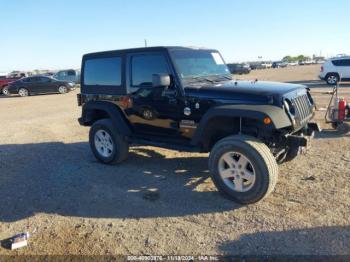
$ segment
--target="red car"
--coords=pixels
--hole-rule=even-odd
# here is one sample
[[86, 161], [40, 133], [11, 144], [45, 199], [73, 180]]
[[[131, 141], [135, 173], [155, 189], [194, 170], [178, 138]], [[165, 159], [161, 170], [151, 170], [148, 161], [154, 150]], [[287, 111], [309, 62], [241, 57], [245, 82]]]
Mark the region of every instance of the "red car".
[[21, 78], [22, 77], [14, 77], [16, 78], [10, 77], [12, 78], [0, 78], [0, 94], [9, 95], [8, 89], [8, 85], [13, 82]]

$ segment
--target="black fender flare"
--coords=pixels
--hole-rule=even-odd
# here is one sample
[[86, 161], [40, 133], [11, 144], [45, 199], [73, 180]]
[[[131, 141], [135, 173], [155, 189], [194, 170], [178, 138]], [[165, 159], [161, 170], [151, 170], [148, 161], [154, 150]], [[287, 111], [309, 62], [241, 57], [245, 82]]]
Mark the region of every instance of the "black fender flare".
[[105, 112], [112, 121], [113, 125], [124, 135], [131, 135], [131, 129], [125, 117], [117, 105], [113, 103], [105, 101], [90, 101], [86, 103], [85, 103], [82, 108], [82, 116], [79, 120], [80, 125], [89, 125], [89, 123], [94, 119], [90, 119], [92, 118], [92, 113], [96, 110], [102, 111]]
[[266, 127], [271, 130], [287, 127], [292, 125], [291, 120], [283, 109], [276, 106], [268, 105], [226, 105], [212, 108], [206, 112], [206, 113], [202, 118], [197, 127], [194, 135], [191, 141], [191, 145], [200, 145], [205, 134], [206, 127], [209, 122], [213, 119], [217, 117], [233, 117], [242, 118], [255, 119], [262, 122], [265, 117], [269, 117], [273, 122]]

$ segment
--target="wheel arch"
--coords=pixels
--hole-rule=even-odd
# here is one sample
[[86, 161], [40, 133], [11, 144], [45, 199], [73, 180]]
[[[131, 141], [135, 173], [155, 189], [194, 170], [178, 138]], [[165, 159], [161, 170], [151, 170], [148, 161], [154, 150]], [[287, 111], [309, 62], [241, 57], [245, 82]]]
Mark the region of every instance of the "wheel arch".
[[[291, 122], [284, 110], [275, 106], [265, 105], [232, 105], [228, 106], [223, 106], [210, 109], [203, 117], [200, 122], [190, 144], [202, 147], [204, 151], [210, 151], [210, 148], [218, 141], [224, 137], [240, 133], [257, 137], [260, 133], [272, 133], [273, 130], [283, 128], [291, 125]], [[265, 125], [263, 121], [267, 117], [271, 119], [271, 123]]]
[[339, 79], [340, 77], [340, 76], [338, 72], [328, 72], [325, 77], [326, 80], [330, 75], [336, 75]]
[[83, 105], [82, 110], [82, 116], [79, 120], [80, 124], [87, 126], [91, 126], [95, 122], [102, 119], [107, 118], [111, 119], [113, 126], [119, 130], [123, 135], [131, 135], [131, 128], [126, 118], [121, 111], [118, 106], [110, 102], [104, 101], [90, 101]]

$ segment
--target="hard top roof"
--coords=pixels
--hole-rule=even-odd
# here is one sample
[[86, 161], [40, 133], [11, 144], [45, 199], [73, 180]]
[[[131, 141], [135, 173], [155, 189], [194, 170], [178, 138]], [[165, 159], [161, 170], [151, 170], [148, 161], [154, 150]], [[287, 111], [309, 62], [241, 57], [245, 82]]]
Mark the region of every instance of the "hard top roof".
[[84, 55], [84, 57], [94, 57], [102, 55], [107, 55], [124, 53], [143, 52], [156, 51], [175, 50], [201, 50], [216, 51], [215, 49], [196, 47], [192, 47], [174, 46], [158, 46], [154, 47], [148, 47], [136, 48], [126, 49], [114, 50], [98, 52], [89, 53]]

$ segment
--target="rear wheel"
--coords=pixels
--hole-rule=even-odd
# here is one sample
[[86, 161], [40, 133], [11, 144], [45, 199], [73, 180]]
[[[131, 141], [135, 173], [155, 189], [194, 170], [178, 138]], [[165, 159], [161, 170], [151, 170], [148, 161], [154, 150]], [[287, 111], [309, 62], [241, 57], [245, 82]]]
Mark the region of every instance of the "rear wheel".
[[277, 181], [278, 173], [278, 166], [275, 159], [267, 146], [253, 137], [245, 136], [231, 136], [221, 140], [215, 144], [210, 154], [209, 161], [209, 167], [213, 181], [219, 191], [230, 199], [242, 204], [248, 204], [257, 202], [270, 194], [273, 190]]
[[337, 74], [331, 73], [333, 74], [328, 74], [326, 78], [326, 81], [328, 85], [335, 85], [337, 84], [339, 80], [339, 76]]
[[24, 97], [28, 96], [29, 94], [28, 90], [24, 88], [20, 88], [18, 92], [19, 96]]
[[128, 143], [123, 137], [115, 128], [112, 123], [111, 119], [102, 119], [94, 123], [90, 130], [89, 136], [89, 140], [90, 146], [96, 158], [101, 162], [107, 164], [116, 164], [121, 162], [127, 158], [129, 147]]

